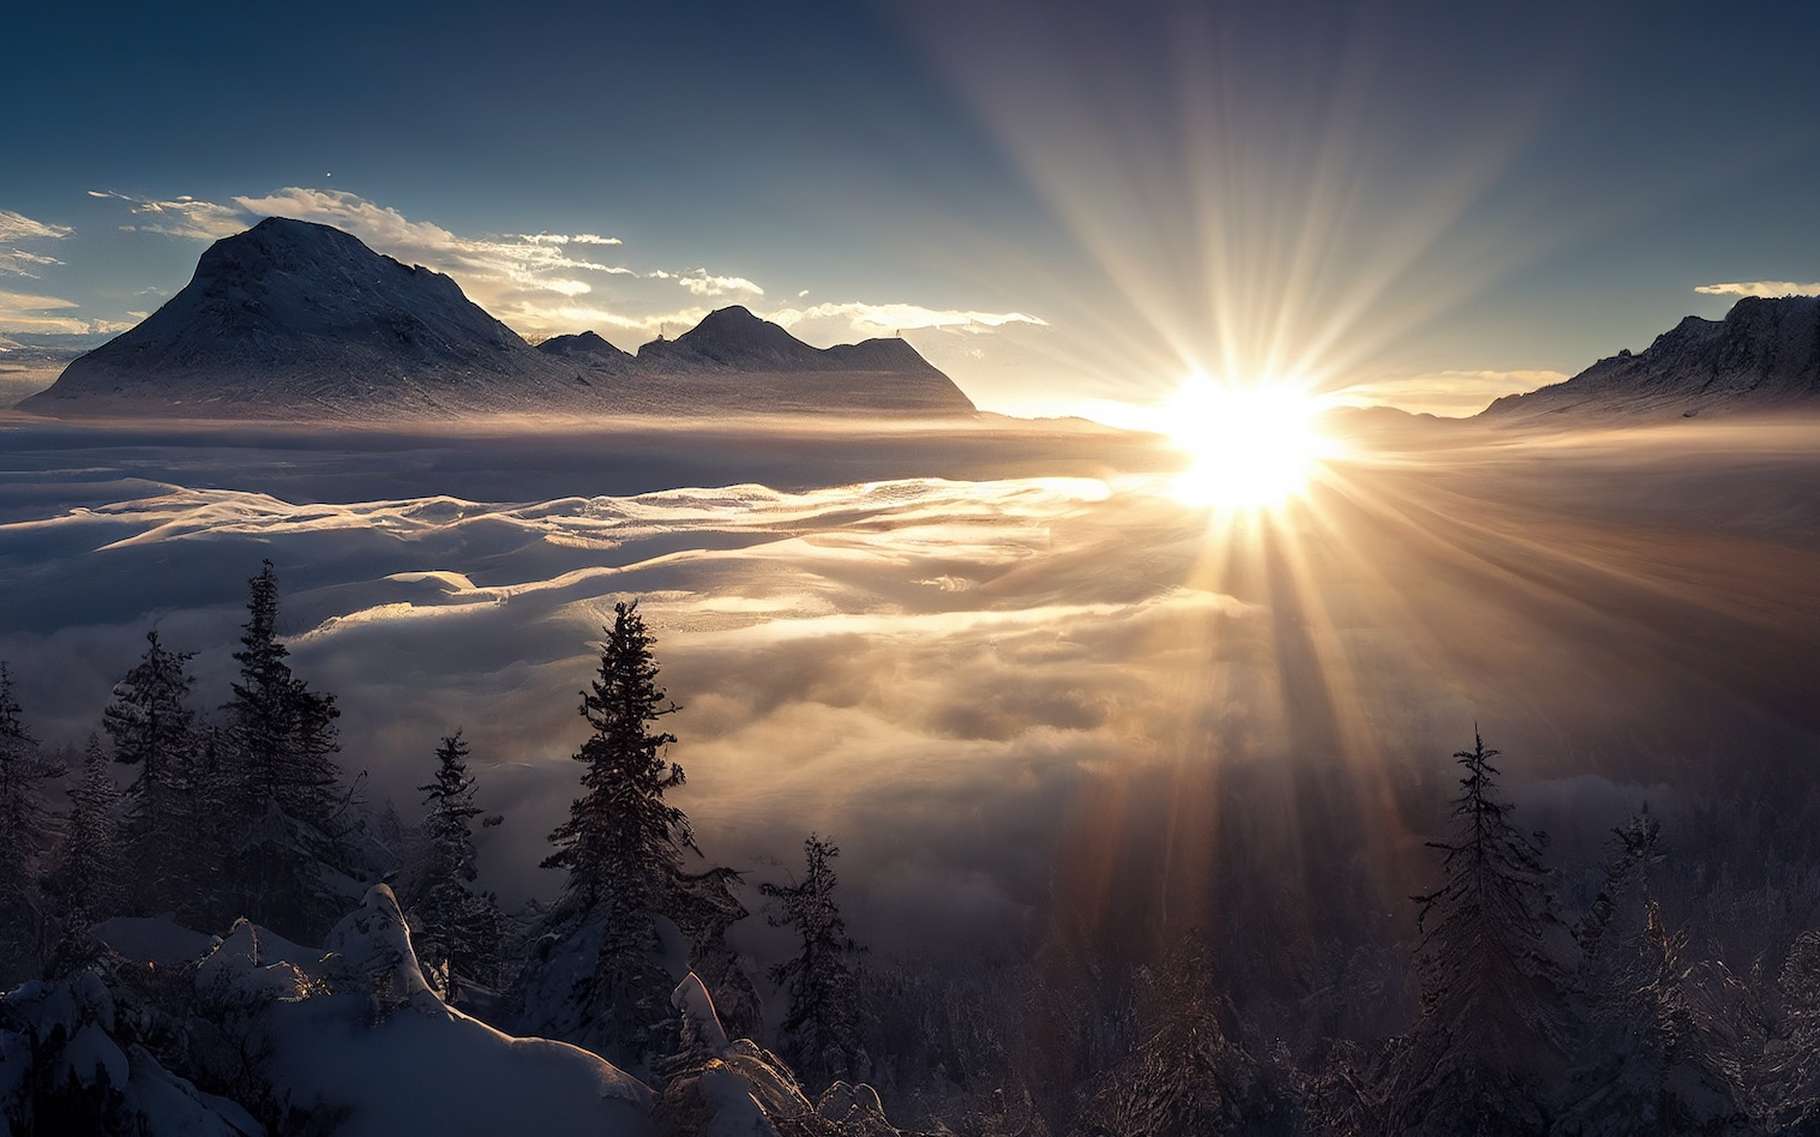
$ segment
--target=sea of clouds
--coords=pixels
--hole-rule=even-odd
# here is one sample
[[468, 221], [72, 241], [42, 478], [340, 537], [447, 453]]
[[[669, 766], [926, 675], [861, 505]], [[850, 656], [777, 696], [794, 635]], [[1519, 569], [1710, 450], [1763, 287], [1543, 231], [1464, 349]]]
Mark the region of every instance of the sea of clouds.
[[[437, 737], [459, 726], [473, 745], [484, 805], [508, 817], [484, 848], [485, 879], [512, 901], [551, 890], [536, 864], [574, 789], [579, 699], [615, 601], [636, 598], [656, 634], [688, 785], [678, 792], [710, 859], [773, 877], [812, 828], [842, 844], [854, 924], [867, 939], [907, 951], [965, 951], [1025, 928], [1061, 890], [1082, 888], [1081, 849], [1167, 838], [1159, 855], [1217, 855], [1222, 833], [1263, 825], [1300, 848], [1352, 834], [1387, 864], [1406, 858], [1441, 802], [1447, 754], [1484, 721], [1539, 785], [1538, 809], [1569, 817], [1574, 801], [1596, 801], [1601, 821], [1662, 781], [1606, 740], [1657, 738], [1645, 720], [1694, 690], [1740, 700], [1674, 660], [1646, 667], [1660, 611], [1687, 611], [1682, 597], [1607, 550], [1600, 565], [1582, 547], [1544, 557], [1530, 522], [1486, 505], [1450, 527], [1442, 512], [1464, 482], [1417, 502], [1394, 471], [1318, 491], [1308, 504], [1270, 520], [1235, 521], [1179, 504], [1160, 465], [1117, 439], [1059, 431], [1038, 445], [1022, 435], [722, 438], [588, 432], [533, 438], [86, 430], [16, 427], [0, 487], [0, 658], [11, 660], [34, 729], [52, 744], [80, 742], [151, 628], [195, 658], [199, 706], [225, 700], [246, 580], [269, 557], [283, 580], [283, 623], [299, 673], [341, 700], [344, 766], [363, 775], [363, 796], [412, 816]], [[1617, 713], [1641, 717], [1602, 734], [1584, 733]]]

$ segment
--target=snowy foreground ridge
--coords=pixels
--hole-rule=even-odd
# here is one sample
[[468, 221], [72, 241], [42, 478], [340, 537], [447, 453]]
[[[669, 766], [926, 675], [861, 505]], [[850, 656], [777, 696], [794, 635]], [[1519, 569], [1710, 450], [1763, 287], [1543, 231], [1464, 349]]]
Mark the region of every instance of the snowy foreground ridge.
[[[787, 1133], [894, 1134], [871, 1088], [836, 1083], [812, 1104], [782, 1060], [747, 1039], [728, 1040], [707, 989], [691, 971], [673, 991], [677, 1047], [662, 1094], [588, 1050], [559, 1041], [508, 1036], [444, 1003], [425, 979], [391, 888], [378, 884], [330, 932], [322, 950], [301, 949], [240, 919], [226, 938], [203, 937], [162, 920], [111, 921], [97, 930], [111, 945], [59, 980], [24, 983], [0, 1000], [0, 1137], [29, 1133], [119, 1132], [158, 1137], [247, 1137], [272, 1130], [353, 1137], [522, 1133], [603, 1137], [668, 1134], [726, 1137]], [[205, 953], [174, 965], [168, 958], [200, 943]]]

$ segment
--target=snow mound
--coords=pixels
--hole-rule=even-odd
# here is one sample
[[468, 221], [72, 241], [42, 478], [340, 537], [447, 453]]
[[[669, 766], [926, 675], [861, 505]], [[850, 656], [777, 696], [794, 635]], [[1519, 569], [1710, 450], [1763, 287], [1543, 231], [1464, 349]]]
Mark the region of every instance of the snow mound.
[[303, 997], [308, 987], [308, 979], [297, 966], [285, 960], [262, 966], [259, 936], [255, 926], [244, 918], [236, 921], [228, 937], [218, 943], [214, 950], [198, 964], [195, 979], [196, 990], [213, 1004], [234, 1003], [248, 1005], [275, 999]]
[[706, 986], [691, 972], [674, 990], [671, 1001], [681, 1016], [680, 1030], [684, 1052], [695, 1060], [689, 1067], [671, 1073], [657, 1114], [665, 1132], [699, 1134], [703, 1137], [766, 1137], [780, 1133], [779, 1125], [815, 1119], [834, 1123], [833, 1133], [895, 1134], [885, 1117], [878, 1094], [869, 1086], [836, 1082], [813, 1103], [783, 1060], [747, 1038], [727, 1041]]
[[694, 973], [690, 971], [677, 987], [671, 997], [671, 1005], [683, 1014], [683, 1030], [685, 1046], [698, 1045], [713, 1055], [723, 1055], [728, 1047], [728, 1040], [706, 987]]
[[202, 1092], [186, 1080], [169, 1072], [143, 1047], [116, 1037], [116, 999], [99, 973], [84, 970], [63, 980], [26, 983], [0, 1000], [0, 1134], [34, 1131], [34, 1118], [45, 1113], [109, 1117], [112, 1131], [148, 1137], [263, 1137], [264, 1129], [246, 1110], [232, 1102]]
[[100, 942], [127, 959], [163, 967], [175, 967], [198, 960], [210, 951], [216, 942], [215, 937], [180, 926], [166, 917], [115, 917], [93, 925], [91, 932]]
[[336, 1137], [393, 1137], [401, 1133], [434, 1132], [443, 1137], [512, 1133], [637, 1137], [650, 1131], [651, 1090], [595, 1054], [558, 1041], [510, 1037], [444, 1004], [426, 982], [392, 890], [379, 884], [329, 934], [324, 966], [336, 993], [273, 1004], [264, 1036], [271, 1049], [265, 1073], [280, 1112], [341, 1117]]

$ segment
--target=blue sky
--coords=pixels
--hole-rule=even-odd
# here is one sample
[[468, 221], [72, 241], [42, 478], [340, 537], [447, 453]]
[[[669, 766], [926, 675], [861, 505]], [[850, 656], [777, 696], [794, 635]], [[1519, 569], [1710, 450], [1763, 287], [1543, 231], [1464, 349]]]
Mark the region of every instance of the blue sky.
[[900, 328], [987, 407], [1041, 413], [1156, 400], [1190, 369], [1299, 378], [1456, 413], [1647, 340], [1685, 314], [1721, 315], [1736, 294], [1820, 281], [1818, 7], [1796, 4], [1510, 5], [1499, 10], [1435, 4], [998, 4], [329, 5], [35, 6], [8, 15], [10, 51], [0, 94], [0, 333], [122, 328], [182, 286], [206, 242], [275, 211], [343, 224], [383, 251], [450, 272], [478, 300], [529, 336], [593, 327], [628, 347], [724, 303], [744, 303], [822, 344]]

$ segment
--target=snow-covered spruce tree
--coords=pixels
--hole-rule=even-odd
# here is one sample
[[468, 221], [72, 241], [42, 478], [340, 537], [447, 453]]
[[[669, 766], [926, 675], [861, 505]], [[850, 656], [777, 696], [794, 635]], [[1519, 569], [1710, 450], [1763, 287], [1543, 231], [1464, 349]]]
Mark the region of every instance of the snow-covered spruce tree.
[[579, 710], [594, 731], [572, 758], [585, 766], [580, 781], [585, 792], [572, 803], [570, 816], [549, 835], [555, 849], [542, 866], [568, 870], [566, 893], [587, 908], [603, 903], [626, 912], [649, 911], [667, 878], [679, 871], [684, 849], [699, 853], [686, 813], [665, 801], [667, 791], [685, 783], [683, 768], [662, 756], [676, 736], [651, 728], [676, 710], [657, 683], [659, 670], [652, 654], [653, 641], [634, 602], [615, 604], [615, 622], [608, 630], [597, 675]]
[[668, 999], [673, 982], [658, 958], [658, 915], [672, 919], [693, 951], [700, 948], [692, 907], [705, 894], [744, 915], [715, 873], [693, 878], [680, 868], [684, 850], [699, 854], [686, 813], [666, 800], [666, 793], [684, 783], [683, 768], [663, 757], [674, 736], [656, 726], [675, 709], [659, 685], [653, 642], [635, 603], [620, 602], [604, 642], [597, 675], [579, 708], [592, 731], [573, 757], [582, 767], [582, 794], [573, 801], [569, 817], [549, 835], [555, 850], [542, 865], [567, 872], [562, 896], [547, 918], [539, 946], [521, 976], [517, 995], [522, 1029], [612, 1051], [605, 1056], [628, 1068], [644, 1069], [663, 1052], [671, 1017]]
[[113, 742], [115, 761], [135, 770], [125, 794], [124, 836], [131, 872], [130, 891], [137, 909], [148, 912], [187, 908], [193, 881], [216, 870], [192, 864], [193, 804], [190, 774], [196, 755], [197, 737], [189, 697], [192, 682], [187, 666], [194, 653], [168, 651], [155, 629], [147, 633], [147, 650], [116, 687], [103, 716], [104, 727]]
[[1408, 1134], [1531, 1134], [1546, 1131], [1549, 1117], [1547, 1093], [1565, 1071], [1566, 988], [1558, 944], [1564, 931], [1554, 915], [1538, 842], [1516, 828], [1510, 817], [1513, 806], [1499, 795], [1497, 751], [1486, 748], [1476, 732], [1473, 748], [1453, 755], [1463, 774], [1453, 806], [1451, 839], [1429, 844], [1442, 853], [1440, 887], [1417, 898], [1421, 936], [1417, 963], [1422, 983], [1421, 1012], [1399, 1061], [1391, 1091], [1391, 1130]]
[[121, 857], [119, 793], [111, 775], [112, 762], [98, 735], [90, 733], [79, 779], [69, 792], [69, 808], [49, 882], [58, 903], [61, 922], [66, 932], [76, 932], [114, 913], [121, 898], [123, 866]]
[[236, 908], [242, 915], [288, 934], [308, 936], [322, 931], [359, 889], [347, 876], [350, 856], [341, 831], [335, 697], [313, 691], [291, 671], [286, 647], [277, 636], [278, 580], [269, 559], [249, 582], [248, 616], [235, 659], [241, 667], [225, 710], [236, 794], [235, 814], [248, 826], [234, 842]]
[[1581, 1005], [1574, 1045], [1575, 1068], [1555, 1130], [1562, 1134], [1690, 1134], [1740, 1132], [1749, 1127], [1732, 1061], [1720, 1052], [1723, 1046], [1700, 1012], [1700, 1000], [1691, 996], [1685, 959], [1686, 935], [1667, 931], [1649, 883], [1663, 857], [1659, 823], [1646, 806], [1611, 834], [1613, 852], [1600, 892], [1575, 933], [1583, 952], [1575, 988]]
[[1203, 1133], [1288, 1134], [1295, 1130], [1297, 1100], [1291, 1078], [1282, 1066], [1257, 1060], [1235, 1037], [1239, 1020], [1230, 1002], [1215, 992], [1212, 952], [1201, 933], [1191, 931], [1174, 944], [1157, 966], [1141, 969], [1136, 986], [1136, 1041], [1130, 1053], [1092, 1080], [1095, 1087], [1070, 1129], [1079, 1137], [1116, 1134], [1120, 1137], [1200, 1137]]
[[1820, 930], [1805, 930], [1795, 937], [1769, 990], [1773, 1007], [1771, 1036], [1766, 1039], [1756, 1073], [1760, 1075], [1759, 1109], [1766, 1129], [1772, 1132], [1806, 1135], [1820, 1133]]
[[840, 850], [833, 842], [811, 832], [804, 842], [805, 868], [803, 877], [788, 884], [764, 883], [760, 887], [770, 906], [765, 918], [771, 926], [792, 929], [799, 939], [797, 954], [769, 969], [772, 980], [784, 988], [790, 1001], [782, 1026], [782, 1049], [806, 1089], [816, 1093], [836, 1079], [857, 1080], [867, 1077], [857, 1026], [858, 980], [857, 958], [865, 950], [849, 936], [834, 893], [839, 879], [832, 865]]
[[339, 715], [333, 696], [312, 692], [287, 664], [288, 649], [277, 636], [278, 582], [273, 565], [268, 559], [259, 574], [249, 580], [248, 620], [243, 626], [241, 649], [233, 654], [241, 669], [228, 708], [244, 779], [249, 789], [265, 800], [275, 802], [291, 817], [318, 826], [326, 826], [335, 810], [340, 772], [333, 756], [339, 750], [334, 723]]
[[492, 896], [475, 891], [477, 853], [471, 825], [482, 812], [474, 802], [475, 778], [467, 772], [468, 747], [459, 730], [441, 740], [436, 752], [436, 768], [432, 781], [420, 787], [427, 812], [422, 826], [423, 862], [417, 873], [418, 894], [413, 898], [412, 912], [422, 926], [417, 953], [433, 983], [440, 983], [451, 1000], [459, 987], [469, 984], [491, 985], [497, 978], [499, 920]]
[[15, 697], [13, 676], [7, 664], [0, 662], [0, 987], [5, 987], [35, 971], [50, 932], [37, 879], [38, 868], [50, 842], [49, 818], [41, 787], [44, 781], [61, 776], [62, 770], [42, 757], [37, 742], [25, 725], [22, 708]]

